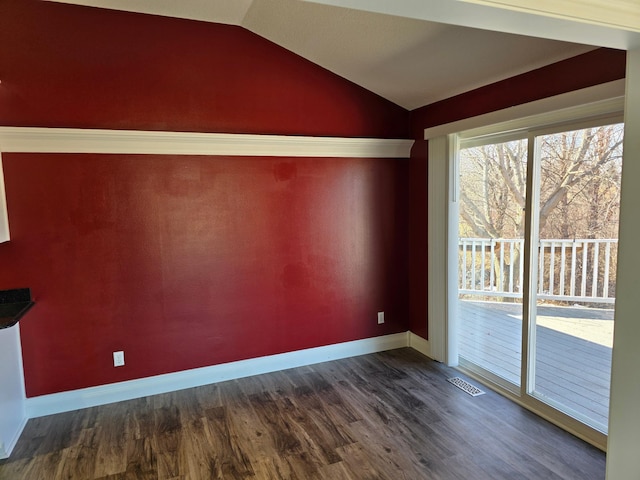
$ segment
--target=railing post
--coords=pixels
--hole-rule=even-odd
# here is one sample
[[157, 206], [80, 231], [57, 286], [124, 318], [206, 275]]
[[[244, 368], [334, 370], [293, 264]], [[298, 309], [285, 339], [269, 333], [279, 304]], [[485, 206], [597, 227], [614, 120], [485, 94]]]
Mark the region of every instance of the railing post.
[[559, 295], [565, 295], [565, 285], [566, 263], [566, 243], [563, 242], [560, 244], [561, 248], [561, 263], [559, 283]]
[[610, 262], [611, 242], [608, 241], [606, 244], [605, 253], [605, 265], [604, 269], [603, 288], [603, 294], [602, 294], [604, 298], [608, 298], [609, 292], [609, 286], [610, 266]]
[[582, 242], [583, 248], [582, 261], [582, 266], [581, 289], [581, 296], [586, 297], [587, 268], [588, 264], [588, 257], [587, 253], [588, 247], [588, 243], [585, 241]]
[[470, 289], [475, 291], [476, 289], [476, 257], [475, 253], [476, 247], [476, 241], [472, 239], [471, 248], [471, 259], [472, 263], [471, 282], [471, 287]]
[[461, 280], [462, 286], [461, 284], [462, 289], [466, 289], [467, 283], [467, 243], [466, 239], [462, 241], [462, 276]]
[[544, 294], [544, 251], [545, 247], [543, 241], [539, 241], [539, 268], [538, 272], [539, 280], [538, 294]]
[[504, 287], [504, 268], [505, 264], [504, 260], [505, 258], [505, 254], [506, 242], [501, 239], [500, 258], [500, 268], [498, 280], [498, 291], [502, 292]]
[[514, 242], [509, 242], [510, 248], [510, 261], [509, 282], [509, 293], [513, 293], [514, 291]]
[[495, 275], [494, 269], [495, 261], [495, 240], [491, 238], [490, 247], [490, 280], [489, 289], [494, 292]]
[[576, 241], [577, 240], [573, 239], [572, 244], [571, 262], [570, 281], [570, 296], [575, 296], [575, 281], [577, 273], [576, 270], [576, 263], [577, 246]]
[[550, 256], [549, 279], [548, 283], [549, 287], [549, 295], [554, 295], [555, 271], [555, 242], [549, 242], [550, 246]]
[[591, 297], [598, 297], [598, 283], [599, 251], [599, 242], [595, 241], [593, 243], [594, 248], [593, 249], [593, 265], [592, 272], [593, 270], [592, 284], [592, 288]]
[[485, 290], [486, 280], [486, 243], [484, 239], [480, 241], [481, 245], [481, 277], [480, 275], [481, 281], [480, 290], [483, 291]]
[[518, 293], [523, 296], [524, 267], [524, 239], [520, 239], [519, 242], [519, 254], [518, 254], [520, 262], [519, 266]]

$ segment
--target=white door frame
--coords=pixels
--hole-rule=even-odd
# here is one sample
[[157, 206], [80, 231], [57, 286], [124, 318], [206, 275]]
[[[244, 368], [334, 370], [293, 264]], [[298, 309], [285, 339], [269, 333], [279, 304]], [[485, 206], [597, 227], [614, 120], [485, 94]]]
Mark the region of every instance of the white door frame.
[[[614, 89], [610, 84], [564, 95], [553, 104], [567, 103], [567, 97], [576, 104], [559, 110], [546, 110], [550, 105], [547, 101], [535, 102], [504, 112], [498, 112], [427, 130], [424, 135], [429, 142], [428, 171], [428, 312], [429, 340], [432, 358], [452, 366], [457, 366], [458, 360], [457, 343], [457, 325], [455, 307], [457, 303], [457, 257], [448, 253], [457, 251], [458, 210], [456, 160], [457, 142], [461, 139], [517, 130], [526, 131], [544, 126], [574, 123], [579, 119], [615, 119], [619, 122], [624, 105], [624, 93], [618, 81]], [[526, 373], [522, 378], [520, 392], [515, 392], [497, 385], [492, 387], [545, 418], [559, 425], [602, 449], [606, 448], [607, 437], [528, 395], [527, 390], [528, 383]], [[501, 116], [513, 117], [494, 124], [484, 123]], [[524, 112], [529, 112], [526, 116], [518, 117]], [[527, 352], [528, 344], [523, 350], [523, 354]]]

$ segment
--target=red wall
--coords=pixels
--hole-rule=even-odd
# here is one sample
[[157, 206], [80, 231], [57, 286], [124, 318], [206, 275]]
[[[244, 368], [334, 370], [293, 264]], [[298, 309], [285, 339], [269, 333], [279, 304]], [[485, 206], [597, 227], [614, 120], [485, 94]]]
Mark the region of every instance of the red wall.
[[410, 330], [428, 339], [427, 318], [427, 225], [427, 156], [428, 142], [423, 141], [425, 128], [443, 124], [499, 110], [572, 91], [624, 78], [625, 74], [626, 55], [624, 51], [601, 48], [569, 59], [464, 93], [436, 103], [419, 108], [411, 112], [412, 133], [416, 141], [412, 150], [410, 164], [410, 223], [411, 227], [410, 246], [411, 267], [410, 272]]
[[417, 109], [411, 112], [412, 129], [414, 138], [421, 139], [426, 128], [468, 118], [588, 87], [624, 78], [626, 67], [626, 55], [624, 51], [601, 48], [559, 62], [443, 100]]
[[[28, 397], [408, 330], [408, 161], [388, 159], [231, 158], [220, 157], [3, 154], [12, 241], [0, 245], [0, 289], [31, 287], [38, 304], [20, 321]], [[0, 0], [0, 125], [225, 132], [331, 136], [408, 137], [409, 112], [241, 28], [28, 0]], [[125, 350], [126, 367], [113, 368], [111, 351]], [[376, 311], [386, 311], [386, 324], [377, 326]]]
[[407, 138], [409, 130], [406, 110], [240, 27], [230, 26], [30, 0], [0, 0], [0, 125], [250, 133]]
[[[407, 241], [405, 186], [407, 179], [406, 161], [366, 159], [320, 159], [4, 154], [4, 165], [13, 241], [0, 246], [3, 286], [30, 286], [38, 303], [21, 322], [27, 393], [32, 396], [407, 330], [407, 251], [396, 246]], [[111, 351], [125, 350], [127, 367], [113, 369]], [[376, 311], [386, 312], [386, 324], [377, 326]]]

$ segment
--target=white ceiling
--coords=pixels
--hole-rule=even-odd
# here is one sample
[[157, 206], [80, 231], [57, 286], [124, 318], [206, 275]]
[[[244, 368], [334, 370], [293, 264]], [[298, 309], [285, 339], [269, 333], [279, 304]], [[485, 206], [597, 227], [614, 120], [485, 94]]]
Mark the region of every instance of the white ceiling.
[[[411, 9], [413, 19], [401, 11], [385, 11], [390, 4], [400, 9], [415, 0], [397, 0], [382, 2], [384, 9], [375, 8], [376, 1], [351, 0], [180, 0], [51, 0], [62, 2], [221, 23], [239, 25], [288, 49], [408, 109], [412, 109], [591, 50], [594, 46], [468, 27], [464, 22], [438, 23], [425, 19], [424, 9]], [[352, 9], [329, 4], [348, 4]], [[523, 30], [517, 25], [511, 25], [514, 31]], [[423, 8], [426, 0], [419, 0]]]

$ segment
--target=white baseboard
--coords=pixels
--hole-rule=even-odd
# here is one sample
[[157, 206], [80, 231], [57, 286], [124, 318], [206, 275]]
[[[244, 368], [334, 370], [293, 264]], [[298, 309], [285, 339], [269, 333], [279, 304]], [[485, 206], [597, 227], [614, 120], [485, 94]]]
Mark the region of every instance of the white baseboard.
[[429, 341], [423, 338], [422, 337], [411, 332], [407, 332], [408, 338], [408, 346], [416, 350], [426, 356], [431, 358], [431, 350]]
[[26, 425], [28, 418], [26, 417], [22, 419], [22, 420], [18, 428], [15, 433], [14, 437], [6, 445], [0, 441], [0, 460], [9, 458], [10, 455], [13, 449], [16, 445]]
[[[394, 334], [296, 351], [172, 373], [100, 386], [29, 398], [26, 401], [27, 418], [32, 418], [158, 394], [229, 380], [350, 357], [410, 346], [410, 339], [412, 335], [425, 342], [427, 341], [408, 332]], [[414, 340], [419, 350], [425, 346], [418, 340]]]

